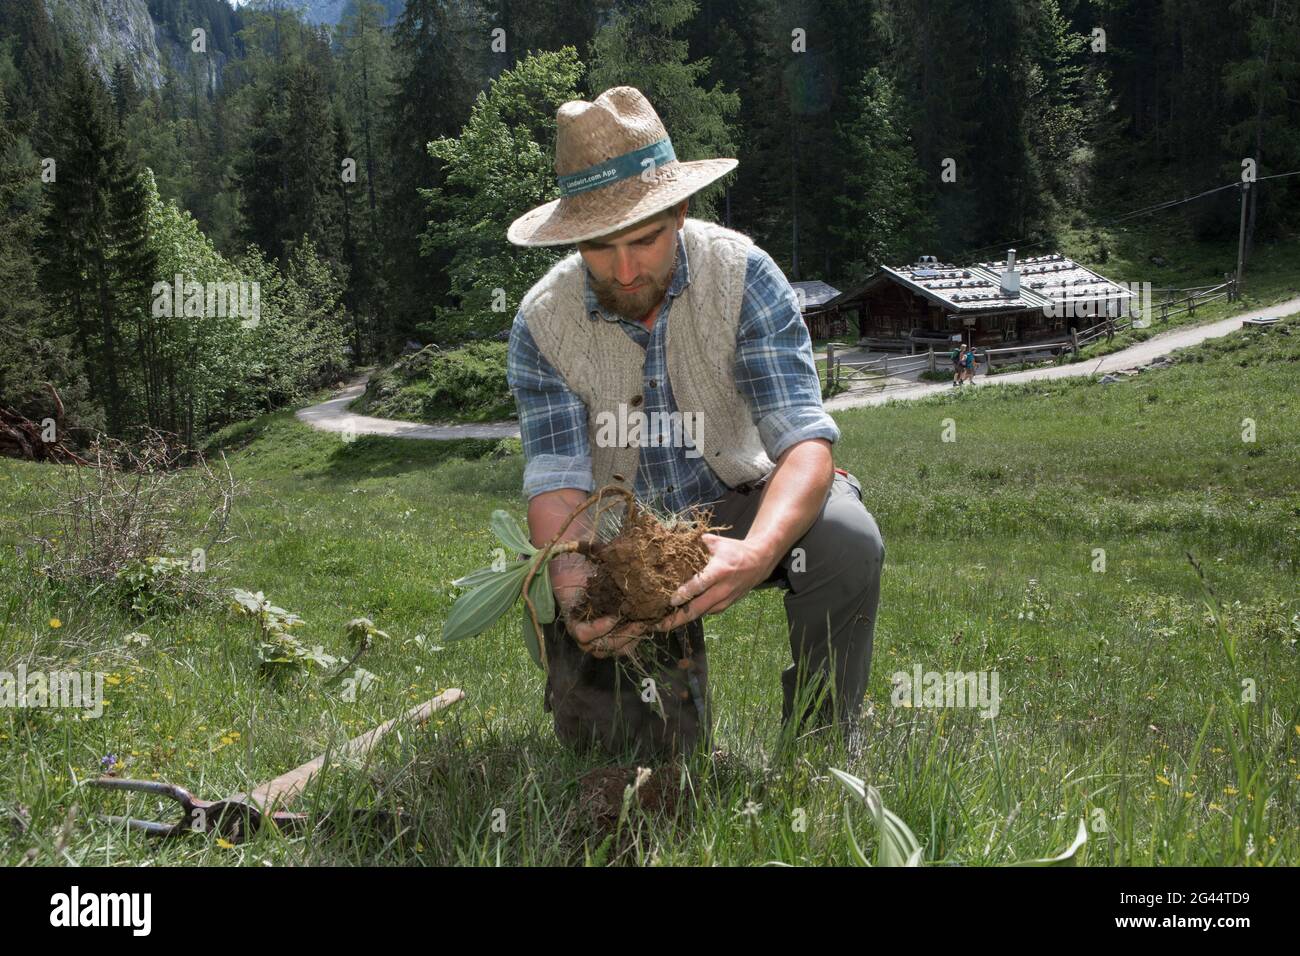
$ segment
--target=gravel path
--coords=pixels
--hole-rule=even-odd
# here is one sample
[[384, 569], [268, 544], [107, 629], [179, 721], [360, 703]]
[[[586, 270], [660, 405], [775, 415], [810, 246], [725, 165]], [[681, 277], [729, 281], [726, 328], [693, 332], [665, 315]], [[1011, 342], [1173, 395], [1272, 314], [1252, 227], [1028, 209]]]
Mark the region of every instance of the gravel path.
[[[1149, 364], [1156, 358], [1212, 338], [1220, 337], [1242, 327], [1242, 319], [1267, 315], [1281, 317], [1300, 311], [1300, 297], [1255, 312], [1242, 314], [1207, 324], [1179, 328], [1158, 334], [1147, 340], [1090, 361], [1001, 374], [993, 376], [976, 375], [971, 385], [982, 387], [1046, 379], [1105, 374]], [[891, 401], [912, 400], [954, 389], [951, 382], [927, 383], [883, 391], [863, 391], [842, 393], [824, 402], [825, 408], [832, 412], [849, 408], [880, 405]]]
[[[1155, 358], [1241, 328], [1243, 319], [1260, 315], [1285, 316], [1300, 311], [1300, 297], [1252, 313], [1242, 314], [1207, 324], [1174, 329], [1096, 360], [1003, 374], [995, 376], [977, 375], [972, 383], [977, 387], [1085, 375], [1098, 375], [1148, 364]], [[457, 425], [431, 425], [359, 415], [348, 411], [347, 406], [364, 391], [367, 378], [363, 377], [352, 382], [334, 397], [322, 403], [295, 412], [299, 420], [319, 430], [352, 435], [375, 435], [408, 439], [439, 440], [520, 437], [519, 424], [513, 421]], [[859, 391], [843, 393], [825, 401], [825, 408], [832, 412], [849, 408], [880, 405], [893, 401], [906, 401], [952, 390], [951, 382], [923, 383], [882, 391]]]
[[297, 419], [320, 430], [357, 436], [374, 435], [408, 439], [439, 440], [453, 440], [471, 438], [494, 438], [519, 437], [520, 433], [517, 421], [454, 425], [432, 425], [359, 415], [348, 411], [348, 405], [364, 391], [367, 378], [363, 377], [352, 382], [334, 397], [322, 403], [296, 411]]

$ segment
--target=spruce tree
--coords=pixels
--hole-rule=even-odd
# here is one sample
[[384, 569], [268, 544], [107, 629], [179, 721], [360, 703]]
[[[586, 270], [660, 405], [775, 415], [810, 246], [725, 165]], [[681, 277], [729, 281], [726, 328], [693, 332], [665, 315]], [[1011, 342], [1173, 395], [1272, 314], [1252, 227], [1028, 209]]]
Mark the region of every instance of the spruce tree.
[[46, 263], [45, 276], [51, 302], [60, 317], [63, 332], [76, 336], [94, 391], [102, 399], [107, 430], [119, 435], [131, 424], [147, 418], [148, 412], [135, 408], [132, 394], [135, 364], [130, 361], [140, 310], [148, 306], [148, 291], [155, 279], [152, 255], [147, 249], [147, 205], [137, 169], [131, 164], [113, 114], [112, 103], [103, 85], [80, 60], [73, 62], [62, 89], [51, 137], [55, 179], [46, 186], [48, 203], [41, 246]]
[[441, 163], [427, 152], [430, 141], [455, 134], [468, 115], [477, 90], [472, 60], [487, 48], [489, 36], [466, 12], [464, 5], [451, 5], [435, 0], [410, 0], [394, 27], [394, 90], [385, 110], [388, 167], [377, 186], [384, 230], [384, 261], [389, 292], [386, 336], [396, 344], [413, 333], [417, 324], [431, 320], [434, 308], [448, 290], [446, 270], [452, 258], [449, 250], [434, 251], [427, 259], [421, 256], [420, 237], [426, 227], [427, 215], [418, 191], [442, 183]]
[[[613, 86], [631, 85], [642, 91], [660, 116], [671, 138], [677, 158], [683, 161], [736, 155], [736, 131], [730, 119], [739, 111], [739, 95], [716, 83], [708, 89], [699, 83], [711, 66], [707, 58], [690, 60], [685, 32], [698, 9], [695, 0], [646, 0], [636, 3], [619, 3], [612, 20], [598, 31], [592, 43], [589, 80], [593, 96]], [[727, 176], [691, 197], [691, 214], [697, 218], [715, 219], [718, 200], [732, 176]]]
[[916, 245], [926, 235], [928, 224], [923, 209], [923, 181], [906, 125], [904, 103], [887, 77], [878, 68], [866, 73], [850, 100], [848, 119], [838, 124], [837, 152], [846, 162], [830, 231], [842, 242], [839, 254], [844, 264], [842, 271], [849, 283], [861, 282], [882, 265], [914, 258]]
[[43, 242], [47, 285], [52, 303], [61, 318], [64, 331], [75, 336], [84, 355], [91, 385], [103, 404], [108, 431], [118, 434], [126, 423], [125, 393], [120, 377], [121, 345], [111, 284], [111, 234], [110, 195], [117, 142], [108, 97], [102, 85], [79, 58], [71, 63], [63, 85], [51, 135], [54, 180], [46, 186], [48, 203]]
[[40, 183], [38, 159], [26, 138], [26, 130], [7, 119], [8, 103], [0, 88], [0, 290], [0, 342], [0, 404], [38, 422], [55, 413], [54, 406], [42, 383], [54, 383], [65, 406], [67, 425], [74, 428], [100, 425], [93, 406], [87, 402], [88, 386], [68, 336], [58, 336], [42, 290], [41, 263], [36, 252], [41, 233], [44, 204]]

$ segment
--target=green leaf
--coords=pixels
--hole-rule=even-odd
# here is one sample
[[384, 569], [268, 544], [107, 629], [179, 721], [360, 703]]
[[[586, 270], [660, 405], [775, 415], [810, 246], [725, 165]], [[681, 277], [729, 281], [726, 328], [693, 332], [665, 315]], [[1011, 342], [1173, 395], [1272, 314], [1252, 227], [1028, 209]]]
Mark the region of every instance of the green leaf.
[[479, 586], [457, 600], [443, 626], [442, 637], [444, 641], [458, 640], [476, 635], [487, 629], [511, 607], [520, 596], [524, 577], [529, 566], [527, 562], [519, 562], [517, 566], [496, 574], [493, 579]]
[[830, 772], [855, 796], [860, 800], [865, 801], [865, 786], [864, 781], [855, 776], [834, 768], [830, 768]]
[[503, 572], [492, 567], [487, 567], [472, 572], [460, 578], [453, 580], [453, 586], [464, 588], [474, 588], [492, 579]]
[[340, 658], [327, 654], [324, 650], [323, 645], [315, 645], [308, 649], [304, 649], [302, 655], [303, 659], [314, 663], [323, 668], [327, 668], [337, 664]]
[[903, 820], [885, 807], [877, 789], [864, 783], [860, 778], [834, 768], [830, 768], [833, 775], [852, 793], [866, 805], [878, 832], [877, 865], [891, 867], [918, 866], [921, 858], [921, 848], [918, 840]]
[[918, 866], [921, 854], [921, 848], [916, 837], [904, 821], [883, 805], [879, 794], [874, 787], [868, 787], [868, 793], [879, 807], [880, 813], [877, 824], [882, 836], [880, 850], [880, 866]]
[[1081, 817], [1075, 839], [1069, 847], [1061, 853], [1054, 857], [1025, 861], [1016, 862], [1008, 865], [1015, 866], [1052, 866], [1075, 865], [1075, 857], [1078, 851], [1087, 842], [1087, 830], [1084, 819]]
[[536, 554], [538, 549], [532, 545], [515, 520], [509, 513], [501, 509], [496, 509], [491, 515], [491, 526], [493, 531], [502, 544], [515, 553], [520, 553], [532, 556]]
[[866, 856], [857, 840], [853, 830], [848, 806], [846, 805], [844, 809], [844, 822], [845, 830], [849, 838], [852, 855], [857, 865], [862, 866], [870, 867], [872, 864]]
[[541, 637], [534, 628], [531, 616], [525, 606], [523, 610], [523, 635], [525, 644], [533, 661], [539, 667], [543, 667], [540, 649]]
[[262, 592], [253, 593], [242, 589], [232, 589], [233, 600], [244, 612], [253, 614], [261, 612], [264, 601], [264, 596]]
[[548, 568], [542, 566], [534, 576], [529, 587], [529, 597], [535, 607], [539, 624], [548, 624], [555, 620], [557, 611], [554, 595], [550, 584]]

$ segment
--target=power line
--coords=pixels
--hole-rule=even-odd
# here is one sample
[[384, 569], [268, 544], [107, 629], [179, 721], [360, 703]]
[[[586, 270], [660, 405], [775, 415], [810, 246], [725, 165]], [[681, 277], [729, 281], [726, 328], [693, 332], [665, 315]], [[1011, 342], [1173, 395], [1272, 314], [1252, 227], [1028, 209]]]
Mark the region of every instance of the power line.
[[1223, 186], [1217, 187], [1187, 198], [1160, 203], [1124, 215], [1101, 225], [1112, 225], [1137, 216], [1194, 201], [1208, 195], [1227, 189], [1240, 187], [1241, 183], [1230, 183]]
[[[1110, 226], [1138, 216], [1184, 204], [1227, 189], [1241, 187], [1243, 182], [1234, 182], [1210, 189], [1193, 196], [1159, 203], [1130, 212], [1111, 220], [1097, 224], [1102, 227]], [[1032, 248], [1055, 241], [1049, 238], [1026, 244], [1024, 239], [993, 243], [970, 251], [966, 255], [974, 256], [983, 251], [1013, 245], [1018, 248]], [[1300, 175], [1300, 170], [1257, 178], [1254, 182]]]

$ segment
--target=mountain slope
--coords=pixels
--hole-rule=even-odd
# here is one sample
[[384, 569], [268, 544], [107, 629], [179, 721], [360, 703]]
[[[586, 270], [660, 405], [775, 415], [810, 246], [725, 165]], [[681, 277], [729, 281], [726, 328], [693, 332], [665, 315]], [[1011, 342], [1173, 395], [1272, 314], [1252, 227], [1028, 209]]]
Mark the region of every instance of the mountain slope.
[[106, 81], [118, 62], [126, 62], [138, 86], [145, 88], [158, 88], [163, 82], [162, 62], [155, 33], [155, 26], [145, 0], [44, 0], [47, 12], [60, 32], [73, 38], [85, 48], [89, 62]]

